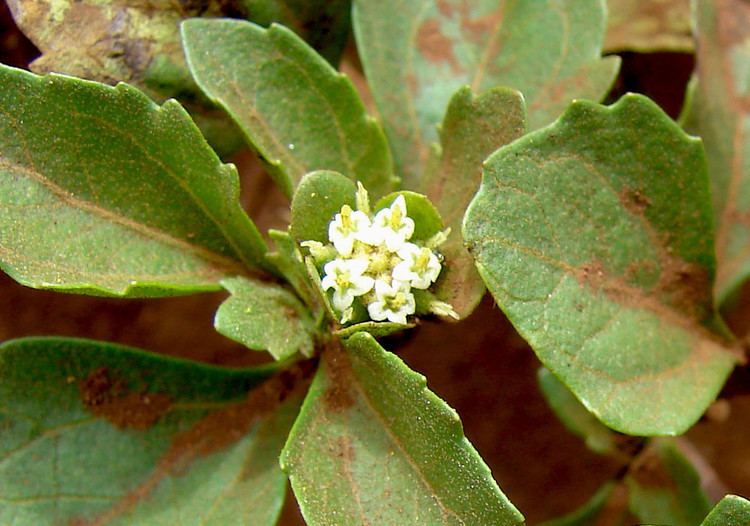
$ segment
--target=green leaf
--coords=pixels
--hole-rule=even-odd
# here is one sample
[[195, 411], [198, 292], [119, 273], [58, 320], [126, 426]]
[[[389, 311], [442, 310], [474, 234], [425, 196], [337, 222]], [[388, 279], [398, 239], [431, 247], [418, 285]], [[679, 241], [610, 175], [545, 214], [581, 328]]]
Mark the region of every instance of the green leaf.
[[300, 183], [293, 197], [291, 208], [291, 216], [290, 233], [298, 242], [312, 240], [328, 244], [328, 225], [344, 204], [348, 204], [352, 208], [356, 207], [355, 197], [356, 187], [352, 181], [338, 173], [329, 171], [317, 171], [306, 175]]
[[593, 495], [591, 499], [580, 508], [565, 516], [545, 522], [540, 526], [628, 526], [633, 523], [626, 522], [628, 518], [627, 511], [627, 493], [624, 485], [610, 482], [604, 485]]
[[373, 208], [373, 213], [391, 206], [398, 196], [403, 196], [405, 203], [408, 216], [414, 220], [415, 228], [410, 240], [426, 241], [441, 231], [444, 227], [440, 214], [432, 203], [424, 195], [409, 191], [399, 191], [385, 196], [378, 201]]
[[349, 34], [351, 4], [350, 0], [243, 0], [243, 4], [251, 15], [251, 20], [259, 25], [268, 26], [275, 22], [292, 29], [315, 49], [335, 67], [338, 63]]
[[222, 284], [231, 294], [230, 298], [223, 302], [217, 311], [214, 324], [218, 332], [254, 350], [266, 350], [277, 360], [283, 360], [299, 352], [305, 356], [309, 356], [313, 353], [315, 323], [306, 307], [295, 295], [278, 285], [267, 284], [238, 277], [223, 280]]
[[678, 448], [674, 440], [664, 439], [652, 440], [648, 449], [640, 455], [635, 464], [631, 466], [625, 479], [629, 492], [629, 505], [631, 510], [641, 521], [651, 524], [668, 524], [672, 526], [693, 526], [699, 523], [711, 509], [710, 502], [701, 488], [700, 477], [690, 462]]
[[441, 145], [439, 159], [434, 169], [426, 171], [424, 183], [425, 194], [433, 202], [452, 231], [447, 242], [439, 248], [446, 262], [439, 280], [436, 285], [436, 294], [441, 300], [451, 304], [461, 318], [469, 316], [484, 295], [485, 287], [474, 266], [473, 259], [464, 246], [461, 229], [464, 212], [480, 185], [482, 162], [497, 148], [511, 142], [525, 133], [526, 119], [523, 98], [518, 92], [505, 88], [494, 88], [479, 96], [474, 95], [470, 88], [465, 87], [458, 90], [452, 98], [440, 131]]
[[592, 413], [613, 429], [633, 435], [680, 434], [695, 422], [717, 394], [737, 359], [716, 332], [721, 330], [712, 301], [714, 266], [712, 218], [704, 154], [699, 140], [686, 136], [651, 100], [632, 94], [609, 108], [585, 101], [575, 102], [554, 125], [526, 136], [502, 148], [486, 161], [482, 187], [467, 211], [463, 232], [483, 279], [505, 313], [544, 363]]
[[728, 495], [721, 500], [714, 508], [701, 524], [701, 526], [745, 526], [750, 523], [750, 501], [735, 495]]
[[607, 455], [618, 455], [618, 442], [616, 434], [598, 421], [552, 373], [545, 368], [540, 368], [537, 375], [540, 388], [547, 402], [556, 415], [569, 431], [585, 440], [587, 447], [598, 454]]
[[398, 357], [383, 350], [369, 334], [360, 332], [348, 339], [342, 348], [334, 340], [322, 356], [318, 371], [281, 457], [282, 467], [288, 474], [305, 519], [311, 526], [335, 524], [422, 525], [462, 524], [467, 525], [514, 525], [523, 523], [523, 517], [503, 495], [491, 476], [490, 471], [464, 436], [457, 414], [426, 388], [424, 378], [408, 369]]
[[16, 69], [0, 66], [0, 111], [5, 116], [0, 123], [0, 265], [15, 279], [28, 286], [94, 294], [135, 296], [165, 295], [218, 288], [222, 277], [248, 272], [245, 266], [269, 267], [264, 258], [266, 248], [259, 233], [240, 207], [236, 168], [221, 163], [180, 105], [172, 100], [159, 107], [137, 90], [124, 84], [113, 87], [56, 75], [41, 77]]
[[284, 27], [272, 25], [268, 30], [244, 21], [194, 19], [182, 23], [183, 40], [189, 66], [197, 82], [210, 98], [225, 107], [269, 165], [278, 185], [290, 197], [305, 173], [320, 169], [334, 170], [362, 183], [373, 195], [380, 196], [391, 190], [396, 180], [392, 173], [392, 162], [385, 137], [376, 122], [367, 115], [364, 107], [350, 81], [335, 70], [293, 33]]
[[366, 332], [376, 338], [383, 337], [401, 331], [415, 327], [415, 324], [403, 324], [391, 322], [381, 322], [367, 321], [359, 323], [334, 331], [335, 335], [341, 338], [348, 338], [360, 331]]
[[[296, 412], [300, 397], [296, 391], [289, 393], [289, 378], [274, 377], [245, 395], [273, 372], [269, 369], [229, 370], [173, 359], [99, 342], [50, 338], [36, 338], [7, 342], [0, 347], [0, 430], [0, 524], [51, 525], [84, 523], [171, 525], [273, 525], [280, 511], [287, 482], [276, 461]], [[288, 394], [287, 402], [278, 401]]]
[[454, 92], [463, 85], [468, 85], [477, 93], [498, 85], [508, 86], [522, 92], [528, 104], [529, 124], [533, 130], [554, 120], [572, 98], [600, 99], [606, 94], [617, 72], [619, 59], [615, 57], [600, 59], [605, 23], [605, 0], [548, 0], [533, 2], [498, 2], [494, 0], [482, 0], [469, 3], [462, 0], [367, 1], [354, 0], [353, 25], [364, 68], [391, 144], [397, 168], [407, 189], [418, 188], [429, 153], [429, 145], [437, 139], [436, 129]]
[[650, 52], [657, 51], [692, 52], [694, 47], [690, 24], [690, 0], [660, 0], [646, 4], [641, 0], [607, 0], [608, 10], [607, 29], [604, 47], [607, 52], [625, 51]]
[[723, 2], [697, 2], [695, 10], [698, 40], [697, 53], [697, 82], [692, 93], [692, 104], [683, 117], [683, 124], [688, 131], [701, 136], [705, 145], [709, 168], [717, 230], [716, 237], [716, 249], [718, 264], [716, 284], [717, 301], [722, 302], [750, 276], [750, 230], [747, 225], [750, 220], [750, 107], [747, 102], [750, 97], [750, 85], [747, 68], [750, 58], [750, 5], [746, 2], [735, 0]]

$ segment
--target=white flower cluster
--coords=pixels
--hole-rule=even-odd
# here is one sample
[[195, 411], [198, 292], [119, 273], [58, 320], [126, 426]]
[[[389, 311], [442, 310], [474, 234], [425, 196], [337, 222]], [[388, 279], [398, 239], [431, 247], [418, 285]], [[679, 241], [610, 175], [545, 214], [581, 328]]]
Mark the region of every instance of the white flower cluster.
[[[335, 257], [324, 265], [321, 285], [324, 290], [333, 290], [332, 303], [336, 311], [341, 314], [341, 324], [352, 320], [354, 299], [359, 298], [372, 320], [407, 324], [407, 316], [415, 313], [416, 303], [412, 289], [427, 289], [437, 278], [441, 270], [441, 264], [437, 255], [431, 248], [410, 241], [415, 229], [414, 220], [407, 215], [406, 201], [402, 195], [398, 196], [388, 208], [382, 209], [370, 218], [366, 191], [360, 186], [357, 199], [359, 211], [345, 204], [329, 224], [328, 237], [333, 246]], [[314, 257], [325, 253], [325, 248], [320, 242], [308, 241], [302, 244], [309, 248]]]

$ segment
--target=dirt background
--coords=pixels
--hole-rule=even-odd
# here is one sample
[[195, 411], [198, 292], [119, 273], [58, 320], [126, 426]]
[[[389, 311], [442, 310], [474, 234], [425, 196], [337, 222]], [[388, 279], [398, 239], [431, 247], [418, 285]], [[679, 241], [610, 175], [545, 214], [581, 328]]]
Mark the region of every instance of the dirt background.
[[[541, 397], [536, 383], [537, 359], [488, 297], [473, 316], [454, 326], [426, 323], [407, 336], [388, 343], [412, 368], [427, 376], [430, 388], [454, 407], [462, 417], [466, 434], [488, 464], [501, 487], [532, 524], [568, 512], [585, 502], [601, 483], [615, 475], [620, 466], [588, 451], [580, 440], [568, 433], [558, 422]], [[0, 273], [0, 340], [31, 335], [68, 335], [106, 340], [229, 367], [257, 364], [265, 358], [221, 336], [212, 329], [212, 316], [225, 294], [149, 300], [114, 300], [58, 294], [24, 288]], [[736, 372], [723, 393], [724, 400], [688, 434], [688, 438], [707, 463], [704, 473], [713, 493], [731, 492], [750, 497], [750, 398], [747, 394], [750, 376], [745, 368]], [[628, 90], [643, 93], [654, 99], [673, 117], [681, 108], [684, 90], [694, 64], [691, 54], [658, 53], [648, 55], [625, 53], [621, 73], [611, 97], [612, 101]], [[262, 228], [284, 225], [286, 210], [284, 200], [276, 193], [252, 155], [245, 153], [234, 158], [243, 176], [243, 202]], [[4, 3], [0, 3], [0, 62], [23, 67], [38, 54], [32, 45], [17, 31]], [[750, 295], [746, 290], [728, 319], [740, 334], [746, 334], [750, 320]], [[292, 498], [288, 500], [281, 523], [286, 526], [303, 524]]]

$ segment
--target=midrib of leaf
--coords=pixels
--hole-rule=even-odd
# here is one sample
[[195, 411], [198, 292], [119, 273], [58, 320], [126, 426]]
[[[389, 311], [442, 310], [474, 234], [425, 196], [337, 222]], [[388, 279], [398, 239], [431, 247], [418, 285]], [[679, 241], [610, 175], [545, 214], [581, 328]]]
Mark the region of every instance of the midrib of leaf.
[[[32, 179], [49, 191], [58, 198], [72, 207], [95, 215], [107, 221], [120, 225], [133, 231], [145, 238], [168, 244], [193, 253], [205, 260], [216, 264], [219, 269], [225, 269], [241, 274], [246, 274], [248, 270], [241, 265], [235, 260], [209, 250], [202, 246], [193, 244], [151, 226], [136, 222], [129, 218], [106, 209], [94, 203], [76, 198], [69, 192], [62, 188], [33, 169], [10, 162], [6, 159], [0, 158], [0, 170], [7, 169], [16, 173], [20, 173]], [[6, 247], [0, 247], [1, 251], [5, 253], [12, 252]]]
[[[308, 166], [302, 164], [301, 160], [289, 153], [287, 148], [279, 139], [269, 124], [256, 109], [254, 103], [248, 99], [233, 77], [228, 73], [224, 63], [216, 61], [212, 54], [207, 57], [201, 57], [205, 62], [211, 64], [211, 69], [221, 72], [223, 78], [229, 82], [237, 99], [242, 102], [251, 119], [262, 128], [263, 136], [274, 145], [274, 159], [267, 159], [273, 163], [279, 163], [292, 167], [299, 177], [310, 171]], [[348, 148], [346, 148], [347, 138], [341, 127], [340, 120], [333, 109], [328, 95], [320, 89], [318, 85], [311, 79], [307, 71], [298, 64], [286, 57], [278, 48], [275, 42], [271, 42], [275, 49], [276, 59], [284, 62], [292, 67], [306, 79], [307, 85], [316, 91], [325, 104], [339, 138], [339, 152], [347, 167], [350, 176], [357, 175], [356, 163], [352, 161]], [[342, 80], [341, 74], [333, 70], [332, 74], [337, 76], [336, 83], [340, 84]], [[243, 132], [251, 143], [256, 144], [244, 129]], [[271, 40], [266, 31], [266, 39]], [[233, 113], [231, 109], [227, 107], [228, 112]], [[368, 151], [364, 151], [361, 155], [366, 155]], [[254, 128], [254, 134], [258, 131]]]
[[486, 45], [480, 61], [474, 74], [471, 84], [472, 91], [479, 92], [483, 79], [492, 56], [496, 56], [502, 43], [500, 41], [500, 29], [504, 21], [508, 0], [502, 0], [498, 6], [499, 15], [497, 21], [494, 25], [492, 35]]
[[[735, 116], [734, 125], [734, 132], [732, 136], [732, 148], [733, 154], [731, 163], [729, 183], [726, 194], [726, 199], [722, 208], [716, 235], [716, 250], [718, 266], [716, 284], [716, 290], [722, 291], [724, 282], [744, 260], [750, 252], [750, 248], [746, 247], [733, 258], [728, 259], [726, 253], [728, 249], [730, 232], [734, 223], [733, 216], [737, 211], [737, 196], [743, 177], [744, 148], [743, 144], [745, 137], [743, 126], [743, 116], [750, 116], [750, 99], [739, 95], [737, 91], [732, 66], [729, 62], [730, 54], [723, 52], [720, 59], [721, 76], [723, 80], [723, 86], [731, 103], [729, 112]], [[713, 44], [723, 50], [732, 49], [731, 42], [727, 42], [727, 35], [720, 30], [722, 26], [722, 19], [726, 16], [726, 6], [716, 5], [716, 29], [710, 33], [710, 37], [717, 39]], [[707, 46], [698, 46], [698, 53], [697, 60], [710, 64], [712, 58], [704, 56], [712, 51], [703, 51]]]
[[[231, 482], [227, 483], [225, 487], [216, 498], [207, 512], [197, 526], [205, 526], [212, 519], [212, 515], [217, 511], [226, 498], [228, 498], [238, 483], [242, 481], [245, 476], [244, 470], [239, 470], [235, 478]], [[269, 493], [269, 486], [265, 485], [262, 491], [253, 493], [252, 497], [248, 496], [248, 501], [252, 498], [257, 499], [262, 501], [262, 497]], [[250, 459], [254, 458], [257, 454], [255, 445], [250, 446], [251, 451], [244, 456], [244, 465], [251, 464]], [[259, 434], [259, 430], [255, 430], [256, 436]]]
[[[292, 166], [301, 173], [305, 173], [308, 169], [300, 163], [297, 158], [288, 154], [286, 147], [281, 143], [273, 132], [268, 123], [255, 108], [254, 103], [247, 98], [235, 79], [227, 72], [225, 65], [221, 62], [214, 60], [213, 55], [209, 55], [209, 58], [202, 58], [212, 65], [211, 69], [222, 72], [222, 76], [230, 84], [235, 95], [244, 105], [251, 119], [261, 127], [263, 132], [263, 136], [271, 141], [275, 146], [275, 159], [267, 159], [272, 163], [283, 163]], [[284, 60], [284, 56], [279, 54], [278, 59]], [[247, 134], [243, 129], [243, 134]], [[231, 109], [227, 110], [232, 113]], [[251, 142], [253, 141], [248, 137]]]
[[[739, 188], [743, 178], [744, 149], [743, 145], [745, 137], [744, 132], [743, 120], [740, 116], [735, 122], [732, 145], [734, 153], [731, 165], [731, 172], [726, 201], [722, 211], [716, 238], [717, 260], [719, 264], [717, 282], [722, 283], [727, 275], [731, 275], [734, 269], [743, 262], [745, 258], [750, 251], [750, 247], [746, 247], [738, 254], [731, 259], [725, 258], [728, 247], [729, 230], [733, 225], [733, 215], [737, 212], [736, 201]], [[733, 109], [740, 114], [743, 110], [743, 105], [737, 104]], [[731, 97], [737, 101], [733, 86], [730, 90]]]
[[563, 29], [563, 37], [561, 41], [563, 47], [556, 61], [553, 69], [547, 77], [547, 82], [541, 86], [539, 91], [535, 94], [534, 101], [528, 106], [527, 111], [531, 114], [537, 109], [545, 107], [548, 103], [548, 99], [553, 99], [557, 98], [552, 94], [548, 97], [545, 96], [546, 93], [560, 84], [558, 77], [563, 63], [567, 57], [569, 50], [569, 36], [570, 32], [569, 19], [565, 12], [555, 8], [560, 16], [561, 26]]
[[[429, 149], [425, 143], [424, 136], [415, 105], [416, 99], [409, 95], [407, 90], [404, 98], [407, 105], [412, 127], [415, 133], [414, 139], [417, 145], [419, 158], [418, 160], [403, 160], [404, 164], [416, 165], [418, 170], [422, 170], [427, 160]], [[423, 1], [420, 12], [413, 18], [409, 41], [407, 48], [407, 67], [405, 71], [414, 71], [414, 65], [417, 47], [416, 45], [419, 28], [425, 14], [429, 8], [429, 1]], [[402, 86], [403, 89], [408, 90], [407, 86]]]
[[[23, 444], [13, 449], [6, 452], [4, 456], [0, 458], [0, 467], [15, 455], [29, 448], [39, 441], [56, 437], [63, 433], [79, 427], [96, 423], [100, 421], [99, 417], [91, 416], [86, 417], [47, 429], [32, 438]], [[219, 409], [231, 405], [231, 402], [216, 402], [212, 403], [175, 403], [168, 408], [164, 415], [179, 412], [188, 413], [194, 411], [204, 411], [207, 409]], [[24, 417], [6, 409], [1, 408], [3, 413], [13, 416], [15, 418]], [[37, 420], [26, 417], [30, 421], [37, 425], [41, 425]], [[119, 498], [119, 496], [113, 498]]]
[[[607, 298], [623, 306], [648, 311], [667, 323], [681, 328], [703, 341], [707, 341], [718, 346], [724, 346], [724, 342], [697, 321], [674, 310], [657, 299], [641, 288], [629, 285], [605, 275], [595, 288], [590, 286], [586, 289], [593, 292], [602, 291]], [[563, 261], [545, 255], [533, 249], [496, 236], [485, 236], [481, 244], [496, 243], [526, 254], [563, 271], [561, 278], [556, 286], [551, 289], [550, 294], [558, 287], [566, 276], [571, 277], [580, 283], [586, 280], [579, 269]], [[544, 302], [546, 300], [523, 298], [513, 295], [502, 286], [496, 285], [516, 301], [525, 302], [535, 301]], [[485, 275], [494, 274], [482, 266], [481, 270]], [[638, 380], [637, 376], [631, 380]]]
[[[177, 183], [180, 188], [184, 191], [198, 208], [205, 214], [224, 236], [225, 240], [229, 243], [236, 255], [250, 268], [254, 267], [257, 263], [248, 258], [242, 249], [238, 247], [231, 233], [223, 222], [218, 219], [193, 192], [182, 178], [158, 158], [152, 156], [148, 151], [133, 135], [126, 132], [108, 122], [90, 114], [84, 114], [71, 110], [70, 113], [75, 116], [88, 118], [105, 128], [126, 139], [137, 149], [142, 153], [144, 157], [156, 165], [167, 175]], [[161, 118], [168, 109], [174, 108], [179, 111], [183, 110], [176, 101], [169, 100], [162, 107], [156, 106], [155, 111]], [[223, 172], [228, 167], [221, 165], [219, 169]]]
[[[350, 385], [356, 389], [366, 406], [381, 424], [381, 428], [383, 429], [393, 445], [402, 453], [403, 457], [409, 464], [417, 475], [420, 481], [432, 496], [434, 500], [439, 507], [444, 518], [451, 516], [456, 518], [461, 525], [465, 522], [452, 510], [446, 506], [419, 466], [403, 445], [396, 434], [394, 434], [383, 414], [376, 407], [354, 373], [350, 362], [348, 356], [346, 357], [348, 369], [351, 380]], [[353, 492], [358, 493], [353, 486]], [[423, 386], [422, 391], [427, 390]]]

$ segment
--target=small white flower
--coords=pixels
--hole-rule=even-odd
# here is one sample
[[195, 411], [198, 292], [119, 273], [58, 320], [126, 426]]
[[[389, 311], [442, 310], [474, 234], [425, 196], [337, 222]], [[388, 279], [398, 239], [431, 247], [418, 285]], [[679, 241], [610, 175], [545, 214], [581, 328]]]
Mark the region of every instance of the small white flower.
[[395, 323], [406, 324], [407, 322], [406, 316], [415, 313], [415, 299], [408, 284], [394, 281], [390, 285], [380, 279], [375, 282], [375, 291], [376, 299], [368, 304], [367, 308], [371, 319], [378, 321], [382, 321], [387, 320]]
[[347, 257], [351, 255], [354, 242], [358, 238], [369, 231], [371, 223], [368, 215], [360, 211], [353, 211], [349, 205], [344, 205], [340, 213], [335, 215], [333, 220], [329, 223], [328, 234], [329, 239], [336, 249], [342, 256]]
[[384, 243], [388, 249], [393, 252], [397, 251], [412, 235], [414, 231], [415, 225], [413, 220], [407, 216], [406, 204], [403, 195], [399, 195], [389, 207], [379, 210], [373, 219], [373, 230], [377, 233], [373, 234], [373, 239], [378, 239], [379, 242]]
[[324, 266], [325, 275], [320, 282], [323, 290], [334, 289], [333, 298], [333, 304], [336, 309], [346, 315], [347, 309], [352, 305], [354, 297], [363, 295], [372, 290], [374, 283], [373, 278], [363, 275], [369, 263], [365, 260], [355, 259], [346, 260], [342, 259], [335, 259]]
[[427, 289], [437, 278], [441, 270], [440, 262], [434, 252], [428, 248], [424, 247], [420, 247], [412, 243], [404, 243], [397, 253], [403, 261], [395, 266], [392, 274], [394, 279], [400, 281], [409, 283], [413, 287], [419, 289]]

